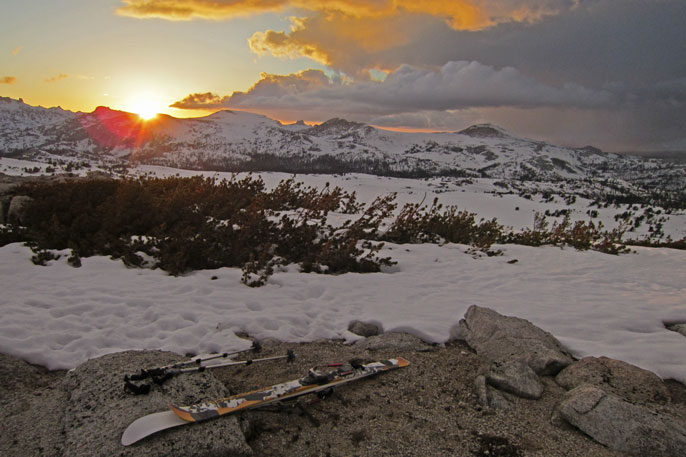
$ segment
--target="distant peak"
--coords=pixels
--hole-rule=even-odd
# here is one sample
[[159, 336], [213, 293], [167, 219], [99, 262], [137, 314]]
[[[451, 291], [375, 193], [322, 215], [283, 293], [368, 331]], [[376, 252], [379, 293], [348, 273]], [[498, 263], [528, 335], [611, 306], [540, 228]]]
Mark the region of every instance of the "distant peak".
[[341, 118], [332, 118], [318, 125], [309, 128], [309, 132], [316, 135], [344, 134], [353, 130], [358, 130], [366, 127], [366, 125], [361, 123], [349, 121]]
[[511, 136], [506, 130], [498, 126], [491, 124], [477, 124], [469, 127], [457, 133], [464, 135], [480, 138], [502, 138]]
[[593, 146], [588, 145], [583, 147], [575, 149], [578, 151], [590, 154], [595, 154], [600, 155], [604, 154], [602, 150]]
[[8, 97], [4, 97], [0, 96], [0, 103], [9, 103], [7, 104], [18, 103], [22, 104], [24, 103], [22, 98], [16, 99], [15, 99]]
[[229, 115], [234, 115], [237, 113], [231, 110], [221, 110], [214, 113], [207, 117], [220, 118]]
[[366, 125], [361, 123], [350, 121], [340, 118], [332, 118], [322, 123], [317, 127], [324, 127], [328, 128], [332, 127], [341, 128], [346, 128], [351, 129], [364, 127]]
[[125, 111], [120, 110], [116, 110], [106, 106], [99, 106], [95, 108], [95, 110], [90, 114], [94, 114], [99, 116], [108, 115], [133, 115], [133, 113], [129, 113]]

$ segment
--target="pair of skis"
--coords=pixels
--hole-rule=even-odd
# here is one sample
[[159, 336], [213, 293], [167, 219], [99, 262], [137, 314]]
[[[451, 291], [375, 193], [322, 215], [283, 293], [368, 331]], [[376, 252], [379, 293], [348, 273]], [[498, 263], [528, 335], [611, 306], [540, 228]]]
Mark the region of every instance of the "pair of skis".
[[411, 363], [404, 359], [400, 357], [394, 359], [351, 366], [343, 366], [332, 372], [324, 373], [311, 369], [306, 376], [300, 379], [274, 385], [270, 387], [233, 396], [216, 401], [205, 402], [187, 406], [170, 405], [170, 411], [159, 412], [144, 416], [131, 423], [124, 432], [121, 439], [121, 443], [127, 446], [157, 432], [179, 426], [212, 419], [228, 414], [294, 399], [300, 396], [309, 394], [327, 392], [341, 385], [377, 374], [382, 372], [407, 366]]

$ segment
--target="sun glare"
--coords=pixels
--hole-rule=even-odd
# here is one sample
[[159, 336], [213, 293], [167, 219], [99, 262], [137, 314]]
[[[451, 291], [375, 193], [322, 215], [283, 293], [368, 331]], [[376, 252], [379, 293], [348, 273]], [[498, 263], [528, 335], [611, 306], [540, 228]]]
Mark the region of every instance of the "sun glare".
[[125, 110], [137, 114], [142, 120], [149, 120], [155, 118], [159, 112], [164, 109], [164, 104], [159, 99], [159, 97], [155, 97], [154, 95], [145, 93], [139, 93], [130, 97], [129, 101], [125, 105]]
[[158, 114], [157, 107], [155, 103], [145, 99], [140, 99], [134, 103], [131, 107], [131, 111], [137, 114], [144, 120], [149, 120], [153, 118]]

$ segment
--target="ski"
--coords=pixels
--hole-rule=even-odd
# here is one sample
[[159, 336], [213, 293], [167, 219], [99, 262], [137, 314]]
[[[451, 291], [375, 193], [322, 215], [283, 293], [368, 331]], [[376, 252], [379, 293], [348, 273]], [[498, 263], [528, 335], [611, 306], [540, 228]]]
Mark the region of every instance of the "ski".
[[256, 408], [270, 404], [287, 401], [303, 395], [326, 392], [347, 383], [371, 376], [382, 372], [407, 366], [411, 363], [402, 358], [393, 359], [365, 364], [355, 364], [340, 367], [336, 370], [326, 373], [311, 369], [305, 377], [295, 380], [277, 384], [267, 388], [236, 395], [216, 401], [204, 402], [192, 405], [184, 406], [170, 405], [171, 411], [160, 412], [141, 417], [130, 424], [124, 432], [121, 441], [123, 445], [127, 446], [157, 432], [189, 423], [205, 421], [236, 412]]

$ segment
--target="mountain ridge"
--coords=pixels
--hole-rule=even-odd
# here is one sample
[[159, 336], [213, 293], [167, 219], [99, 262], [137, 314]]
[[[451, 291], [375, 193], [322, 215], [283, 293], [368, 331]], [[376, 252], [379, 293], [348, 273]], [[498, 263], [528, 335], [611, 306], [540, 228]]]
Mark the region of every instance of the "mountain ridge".
[[90, 113], [73, 112], [57, 108], [34, 107], [16, 99], [0, 97], [0, 156], [45, 161], [47, 157], [61, 156], [90, 161], [120, 161], [126, 164], [148, 164], [222, 171], [281, 171], [297, 173], [337, 173], [356, 172], [379, 175], [417, 178], [433, 176], [482, 177], [508, 180], [549, 182], [590, 179], [618, 179], [640, 185], [659, 186], [667, 179], [667, 186], [684, 187], [684, 167], [675, 169], [655, 159], [646, 159], [603, 152], [595, 147], [571, 148], [519, 137], [501, 127], [491, 124], [477, 124], [456, 132], [397, 132], [335, 117], [313, 126], [302, 123], [285, 124], [260, 114], [226, 109], [200, 118], [178, 118], [164, 114], [145, 122], [136, 114], [100, 106]]

